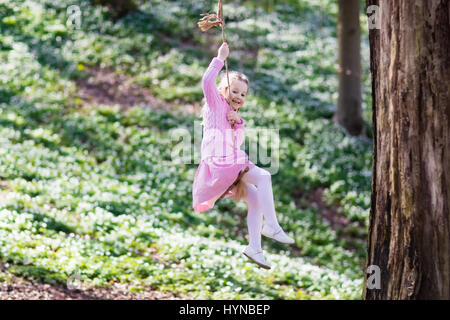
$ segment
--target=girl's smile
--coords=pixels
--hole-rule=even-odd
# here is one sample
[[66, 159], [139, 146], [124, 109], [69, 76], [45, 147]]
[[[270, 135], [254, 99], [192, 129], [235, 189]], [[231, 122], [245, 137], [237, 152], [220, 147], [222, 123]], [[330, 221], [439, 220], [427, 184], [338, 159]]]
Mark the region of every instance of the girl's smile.
[[242, 106], [245, 102], [245, 98], [247, 93], [248, 88], [246, 83], [242, 81], [234, 81], [230, 84], [231, 90], [231, 91], [227, 100], [234, 111], [238, 111]]

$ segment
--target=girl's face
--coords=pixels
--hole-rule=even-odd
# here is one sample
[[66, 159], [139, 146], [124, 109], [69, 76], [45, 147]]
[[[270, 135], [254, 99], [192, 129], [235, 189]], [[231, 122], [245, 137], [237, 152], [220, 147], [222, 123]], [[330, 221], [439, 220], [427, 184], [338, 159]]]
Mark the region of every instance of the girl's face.
[[239, 111], [239, 110], [243, 105], [245, 103], [245, 99], [247, 94], [248, 87], [246, 83], [242, 81], [238, 80], [231, 81], [231, 90], [230, 92], [227, 100], [229, 104], [234, 111]]

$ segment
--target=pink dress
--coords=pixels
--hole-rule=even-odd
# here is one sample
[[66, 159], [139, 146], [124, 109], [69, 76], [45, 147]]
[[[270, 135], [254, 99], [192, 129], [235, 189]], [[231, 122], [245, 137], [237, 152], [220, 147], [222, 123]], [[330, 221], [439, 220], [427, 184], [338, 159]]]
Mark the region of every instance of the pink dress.
[[[240, 171], [248, 167], [251, 169], [256, 166], [248, 158], [247, 154], [239, 148], [244, 140], [244, 125], [245, 121], [241, 118], [241, 123], [234, 125], [235, 139], [235, 149], [233, 149], [233, 130], [225, 115], [232, 109], [224, 98], [220, 95], [216, 86], [216, 79], [220, 70], [224, 67], [224, 62], [216, 57], [214, 57], [204, 75], [202, 81], [203, 90], [206, 100], [203, 122], [203, 136], [201, 148], [201, 161], [195, 175], [192, 194], [194, 211], [201, 212], [208, 210], [213, 207], [216, 201], [236, 179]], [[234, 188], [225, 195], [225, 197], [233, 195]]]

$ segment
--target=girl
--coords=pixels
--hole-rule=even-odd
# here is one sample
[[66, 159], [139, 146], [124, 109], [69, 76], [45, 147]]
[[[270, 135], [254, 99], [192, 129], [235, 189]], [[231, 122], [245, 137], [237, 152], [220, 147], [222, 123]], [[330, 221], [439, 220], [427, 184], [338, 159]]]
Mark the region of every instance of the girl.
[[[203, 121], [203, 137], [201, 149], [201, 162], [196, 172], [193, 185], [193, 207], [196, 212], [202, 212], [210, 209], [220, 197], [236, 179], [240, 171], [248, 167], [249, 171], [243, 175], [239, 183], [224, 196], [227, 197], [233, 195], [235, 202], [242, 198], [248, 203], [248, 212], [247, 219], [249, 235], [249, 245], [244, 249], [243, 254], [263, 268], [270, 269], [270, 265], [264, 258], [261, 245], [261, 234], [283, 243], [291, 244], [295, 241], [286, 235], [277, 221], [272, 192], [271, 174], [266, 170], [258, 167], [248, 159], [247, 154], [239, 148], [244, 140], [244, 120], [238, 116], [237, 112], [244, 105], [249, 86], [249, 82], [246, 76], [237, 72], [230, 72], [230, 88], [228, 88], [226, 74], [222, 79], [217, 89], [216, 84], [216, 79], [229, 53], [228, 45], [224, 42], [218, 50], [218, 56], [213, 58], [202, 79], [202, 86], [206, 101], [202, 111]], [[233, 135], [232, 122], [236, 129], [235, 148], [233, 144]], [[262, 219], [263, 215], [265, 219], [264, 229], [262, 227]]]

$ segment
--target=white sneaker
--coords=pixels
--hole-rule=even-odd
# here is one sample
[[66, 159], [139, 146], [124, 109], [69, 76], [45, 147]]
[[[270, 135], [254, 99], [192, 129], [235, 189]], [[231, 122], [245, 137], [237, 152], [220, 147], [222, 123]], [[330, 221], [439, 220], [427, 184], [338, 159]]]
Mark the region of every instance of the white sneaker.
[[258, 251], [249, 246], [248, 246], [244, 249], [243, 254], [246, 256], [252, 261], [254, 262], [263, 268], [268, 269], [272, 268], [271, 267], [269, 263], [265, 260], [263, 255], [263, 251], [261, 250]]
[[292, 244], [296, 242], [284, 232], [281, 227], [277, 230], [273, 230], [271, 227], [266, 224], [265, 224], [261, 232], [261, 234], [265, 236], [273, 239], [279, 242], [287, 244]]

